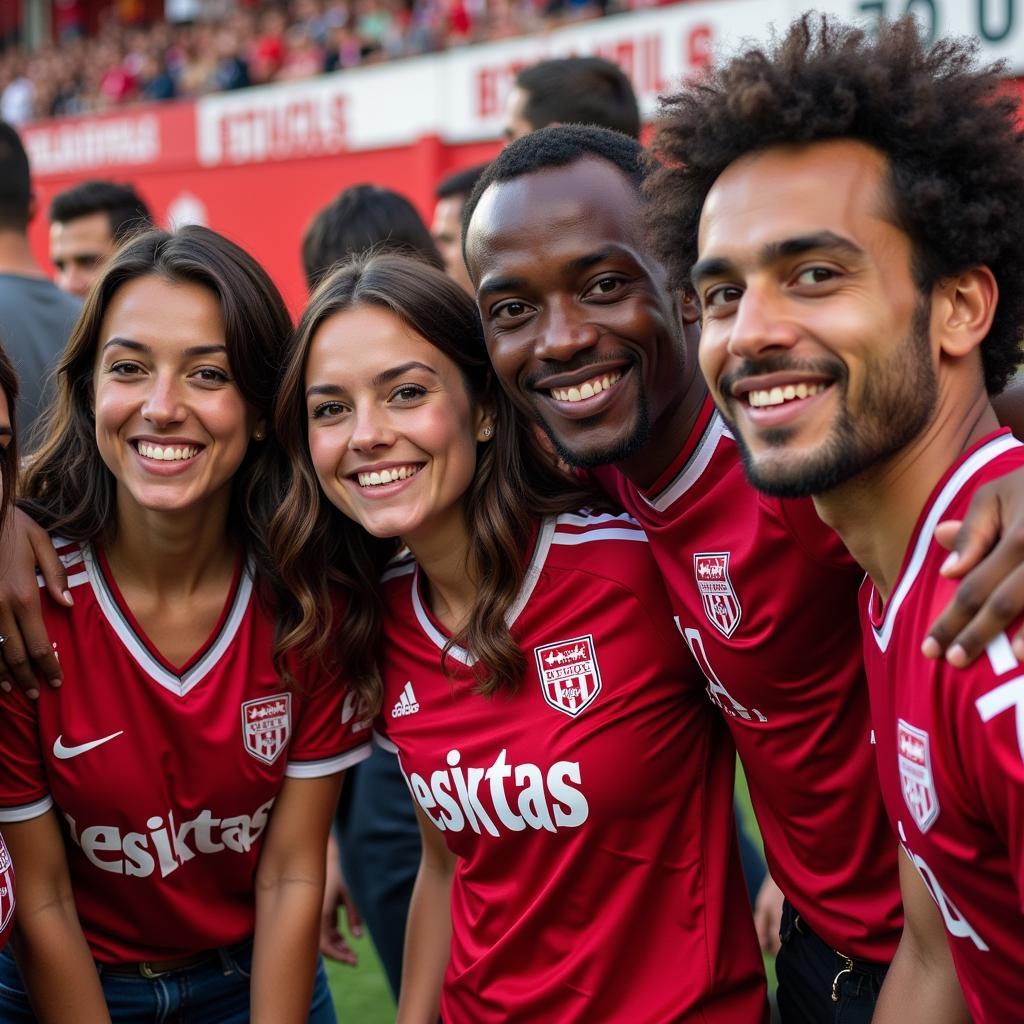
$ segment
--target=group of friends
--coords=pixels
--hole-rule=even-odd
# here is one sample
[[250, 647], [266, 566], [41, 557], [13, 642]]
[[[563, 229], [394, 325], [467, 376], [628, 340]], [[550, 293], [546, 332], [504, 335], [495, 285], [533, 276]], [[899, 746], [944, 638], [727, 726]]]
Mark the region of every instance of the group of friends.
[[[732, 807], [736, 753], [743, 764], [772, 877], [785, 895], [777, 968], [779, 1013], [786, 1024], [1010, 1022], [1022, 1018], [1024, 911], [1024, 639], [1019, 632], [1024, 449], [1010, 431], [1019, 404], [1012, 388], [1024, 326], [1024, 162], [1015, 106], [963, 42], [925, 43], [909, 18], [867, 33], [807, 15], [770, 47], [751, 47], [664, 101], [650, 152], [628, 135], [588, 125], [553, 125], [513, 141], [482, 171], [462, 211], [462, 255], [475, 300], [439, 267], [409, 255], [371, 250], [322, 274], [294, 331], [274, 283], [239, 247], [204, 227], [144, 231], [121, 244], [92, 286], [57, 372], [57, 395], [40, 447], [17, 473], [14, 375], [1, 362], [3, 478], [5, 585], [33, 586], [64, 685], [25, 692], [6, 678], [0, 729], [0, 918], [15, 937], [0, 958], [0, 1019], [7, 1021], [333, 1021], [317, 950], [327, 842], [343, 772], [367, 758], [372, 737], [398, 757], [423, 843], [409, 910], [398, 1010], [402, 1024], [767, 1022], [766, 983], [738, 855]], [[4, 604], [0, 654], [22, 642]]]

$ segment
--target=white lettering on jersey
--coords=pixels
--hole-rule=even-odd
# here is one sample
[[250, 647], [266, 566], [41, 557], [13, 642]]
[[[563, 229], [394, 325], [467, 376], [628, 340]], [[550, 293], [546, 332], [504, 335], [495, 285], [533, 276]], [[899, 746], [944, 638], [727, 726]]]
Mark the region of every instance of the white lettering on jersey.
[[910, 850], [906, 843], [906, 837], [902, 821], [897, 821], [899, 836], [905, 851], [917, 869], [942, 915], [946, 927], [950, 935], [956, 938], [969, 938], [979, 951], [988, 952], [989, 948], [941, 887], [933, 871], [921, 857]]
[[759, 722], [763, 723], [768, 721], [767, 717], [756, 708], [748, 709], [731, 695], [711, 666], [699, 630], [695, 628], [683, 628], [677, 615], [673, 617], [675, 622], [708, 682], [706, 690], [711, 701], [725, 713], [749, 721], [755, 719]]
[[348, 725], [358, 714], [358, 720], [351, 725], [351, 733], [357, 733], [365, 730], [372, 725], [372, 720], [367, 714], [365, 702], [356, 692], [349, 690], [345, 697], [342, 710], [342, 725]]
[[210, 810], [204, 809], [193, 819], [176, 826], [173, 811], [166, 812], [166, 823], [160, 815], [151, 816], [146, 822], [147, 833], [131, 831], [124, 833], [116, 826], [99, 825], [86, 827], [79, 832], [75, 819], [65, 813], [71, 837], [94, 866], [102, 870], [127, 876], [147, 877], [153, 874], [159, 864], [160, 875], [165, 878], [198, 854], [212, 854], [226, 849], [238, 853], [247, 852], [265, 830], [274, 798], [261, 805], [250, 815], [245, 814], [216, 819]]
[[[461, 752], [453, 749], [446, 755], [447, 769], [432, 772], [429, 782], [416, 772], [409, 775], [409, 785], [419, 805], [441, 831], [461, 831], [468, 826], [478, 834], [500, 835], [499, 824], [510, 831], [519, 832], [527, 828], [555, 832], [560, 828], [579, 827], [588, 819], [589, 805], [581, 789], [581, 775], [579, 762], [558, 761], [544, 773], [539, 766], [531, 763], [512, 765], [507, 762], [507, 751], [503, 749], [488, 768], [462, 767]], [[510, 797], [506, 783], [510, 783], [519, 789]], [[481, 790], [490, 795], [485, 805]]]
[[399, 699], [394, 705], [392, 711], [392, 718], [398, 718], [418, 713], [420, 709], [420, 705], [415, 695], [411, 681], [407, 681], [400, 695]]
[[996, 716], [1010, 709], [1014, 709], [1018, 746], [1023, 760], [1024, 758], [1024, 677], [1017, 677], [998, 686], [994, 689], [976, 700], [975, 706], [983, 722], [987, 723]]

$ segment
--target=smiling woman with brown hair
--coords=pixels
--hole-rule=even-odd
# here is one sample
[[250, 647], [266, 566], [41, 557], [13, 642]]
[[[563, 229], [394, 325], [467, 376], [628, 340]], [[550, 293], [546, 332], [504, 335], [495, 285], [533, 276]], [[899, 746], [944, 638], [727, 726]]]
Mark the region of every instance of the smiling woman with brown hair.
[[205, 228], [141, 234], [117, 253], [92, 291], [58, 370], [59, 397], [50, 432], [24, 479], [24, 505], [52, 534], [68, 570], [73, 608], [45, 599], [44, 618], [66, 677], [61, 691], [45, 690], [34, 704], [15, 692], [5, 712], [5, 756], [0, 762], [0, 814], [19, 876], [17, 967], [9, 954], [0, 959], [0, 1019], [11, 1021], [141, 1022], [180, 1015], [198, 1023], [334, 1021], [326, 980], [315, 956], [326, 837], [343, 769], [369, 752], [353, 722], [343, 726], [344, 687], [333, 668], [296, 657], [273, 666], [274, 596], [262, 533], [281, 486], [282, 459], [267, 423], [290, 323], [282, 301], [266, 274], [242, 249]]

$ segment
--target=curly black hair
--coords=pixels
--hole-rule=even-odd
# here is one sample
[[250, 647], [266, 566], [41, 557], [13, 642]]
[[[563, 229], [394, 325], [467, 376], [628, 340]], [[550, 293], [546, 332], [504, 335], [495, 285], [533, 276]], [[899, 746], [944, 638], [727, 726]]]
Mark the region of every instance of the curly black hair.
[[652, 244], [668, 267], [674, 285], [685, 288], [697, 253], [698, 224], [705, 198], [719, 175], [739, 157], [775, 146], [844, 138], [861, 140], [887, 156], [893, 216], [913, 244], [915, 283], [925, 293], [938, 281], [975, 266], [988, 265], [998, 281], [1000, 297], [991, 331], [981, 349], [988, 393], [1001, 392], [1020, 361], [1024, 304], [1024, 138], [1016, 123], [1017, 103], [1001, 87], [1002, 66], [977, 67], [974, 42], [945, 38], [928, 47], [912, 17], [881, 25], [876, 35], [810, 13], [795, 21], [782, 39], [766, 49], [749, 49], [716, 69], [710, 77], [664, 99], [653, 143], [654, 170], [645, 184]]

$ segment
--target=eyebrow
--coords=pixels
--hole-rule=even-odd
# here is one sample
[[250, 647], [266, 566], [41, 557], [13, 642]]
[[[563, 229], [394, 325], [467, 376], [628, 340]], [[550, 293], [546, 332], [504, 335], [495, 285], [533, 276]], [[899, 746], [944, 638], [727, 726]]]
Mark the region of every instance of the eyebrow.
[[[610, 246], [604, 249], [577, 257], [564, 263], [561, 268], [563, 273], [573, 274], [585, 271], [611, 258], [630, 255], [627, 251], [617, 246]], [[477, 292], [480, 298], [498, 292], [526, 290], [530, 284], [525, 278], [508, 276], [491, 279], [484, 278]]]
[[[436, 370], [429, 366], [418, 361], [409, 361], [398, 366], [382, 371], [373, 377], [370, 383], [373, 388], [389, 383], [413, 370], [422, 370], [431, 374], [435, 377], [439, 376]], [[339, 386], [330, 384], [310, 386], [306, 391], [306, 398], [320, 395], [331, 396], [343, 394], [345, 389]]]
[[[150, 347], [140, 342], [129, 339], [114, 337], [106, 342], [103, 346], [103, 352], [114, 347], [122, 347], [137, 351], [144, 352], [150, 351]], [[195, 346], [185, 349], [183, 354], [187, 356], [198, 356], [216, 354], [226, 354], [227, 350], [226, 346], [221, 344]]]
[[[766, 267], [779, 260], [817, 251], [829, 251], [858, 259], [865, 255], [864, 250], [850, 239], [828, 230], [768, 243], [762, 247], [757, 256], [756, 263], [757, 267]], [[694, 285], [708, 278], [719, 277], [735, 272], [737, 264], [729, 258], [711, 256], [696, 262], [691, 270], [690, 279]]]

